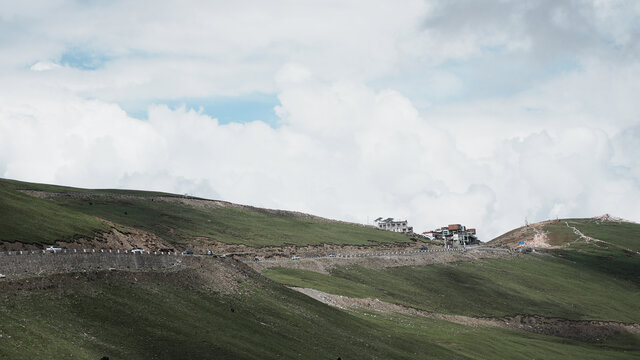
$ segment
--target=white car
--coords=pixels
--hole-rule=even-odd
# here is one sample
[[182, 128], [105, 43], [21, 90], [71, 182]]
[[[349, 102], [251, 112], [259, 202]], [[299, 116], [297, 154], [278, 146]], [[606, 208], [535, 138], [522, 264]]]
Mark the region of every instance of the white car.
[[291, 260], [297, 260], [302, 259], [298, 256], [293, 256], [292, 255]]
[[46, 248], [46, 251], [54, 253], [63, 251], [62, 250], [62, 248], [55, 246], [53, 246], [53, 245]]
[[133, 248], [131, 251], [131, 253], [138, 254], [143, 254], [144, 252], [144, 250], [140, 248]]
[[2, 274], [0, 274], [0, 279], [2, 279], [6, 278], [6, 275]]

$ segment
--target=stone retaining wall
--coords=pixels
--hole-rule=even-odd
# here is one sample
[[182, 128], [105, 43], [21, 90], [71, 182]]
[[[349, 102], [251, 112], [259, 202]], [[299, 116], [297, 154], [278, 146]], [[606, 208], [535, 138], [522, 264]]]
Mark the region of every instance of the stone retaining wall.
[[127, 270], [136, 271], [163, 270], [180, 267], [186, 257], [181, 255], [151, 254], [114, 253], [102, 252], [73, 252], [69, 251], [57, 253], [24, 251], [24, 252], [18, 252], [0, 253], [0, 273], [8, 278], [20, 278], [45, 274], [71, 272], [106, 270]]

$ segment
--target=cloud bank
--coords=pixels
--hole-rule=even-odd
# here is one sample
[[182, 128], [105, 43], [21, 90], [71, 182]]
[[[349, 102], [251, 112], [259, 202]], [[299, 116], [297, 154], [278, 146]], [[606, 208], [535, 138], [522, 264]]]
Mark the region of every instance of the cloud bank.
[[[195, 3], [178, 7], [169, 2], [135, 8], [123, 2], [81, 4], [63, 1], [29, 5], [3, 4], [0, 19], [0, 73], [0, 177], [85, 187], [118, 187], [168, 191], [268, 207], [290, 209], [364, 223], [382, 215], [408, 219], [419, 230], [456, 222], [478, 227], [484, 241], [525, 222], [549, 218], [592, 216], [606, 212], [640, 221], [640, 208], [632, 200], [640, 197], [640, 106], [635, 98], [639, 90], [638, 5], [633, 2], [502, 2], [486, 1], [408, 2], [401, 7], [391, 2], [359, 2], [310, 4], [246, 2], [226, 6]], [[244, 97], [255, 93], [274, 94], [280, 102], [273, 110], [278, 119], [275, 125], [252, 119], [239, 123], [225, 123], [195, 106], [168, 106], [169, 100], [188, 98]], [[133, 103], [147, 110], [142, 119], [125, 110]]]

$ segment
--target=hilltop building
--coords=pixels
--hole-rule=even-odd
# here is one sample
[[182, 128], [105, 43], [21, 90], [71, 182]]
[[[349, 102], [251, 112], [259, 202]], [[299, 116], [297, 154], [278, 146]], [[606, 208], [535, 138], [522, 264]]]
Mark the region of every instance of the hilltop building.
[[455, 244], [464, 245], [476, 244], [480, 242], [477, 237], [475, 228], [467, 228], [460, 224], [451, 224], [431, 231], [423, 232], [422, 235], [432, 240], [442, 240], [446, 246]]
[[378, 228], [383, 230], [403, 233], [408, 234], [413, 234], [413, 227], [408, 225], [408, 221], [406, 220], [396, 221], [392, 218], [388, 218], [384, 219], [380, 217], [373, 221], [377, 224]]

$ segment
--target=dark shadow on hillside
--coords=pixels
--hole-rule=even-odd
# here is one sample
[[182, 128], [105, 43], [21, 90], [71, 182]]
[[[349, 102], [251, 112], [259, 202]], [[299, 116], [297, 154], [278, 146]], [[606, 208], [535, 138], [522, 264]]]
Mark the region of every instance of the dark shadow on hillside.
[[583, 267], [587, 271], [596, 271], [615, 278], [629, 281], [640, 287], [640, 255], [627, 250], [617, 249], [612, 250], [608, 249], [598, 249], [592, 246], [592, 248], [576, 250], [554, 250], [550, 252], [558, 257], [573, 262], [575, 266]]
[[[447, 290], [443, 297], [441, 305], [444, 309], [450, 309], [460, 314], [471, 315], [484, 314], [488, 316], [495, 316], [514, 315], [523, 313], [545, 315], [545, 313], [554, 313], [569, 319], [583, 318], [585, 314], [575, 310], [566, 305], [562, 305], [556, 302], [535, 300], [528, 294], [520, 292], [512, 286], [502, 284], [488, 277], [462, 271], [452, 266], [444, 266], [437, 268], [435, 277], [440, 279], [440, 289], [445, 288]], [[424, 279], [409, 279], [416, 286], [424, 285]], [[523, 282], [528, 280], [523, 277]], [[442, 282], [446, 282], [444, 287]]]

